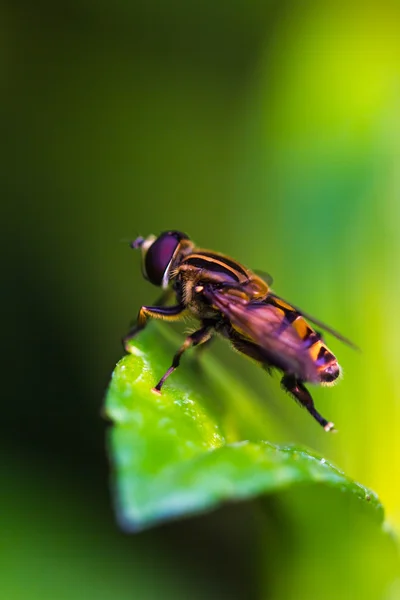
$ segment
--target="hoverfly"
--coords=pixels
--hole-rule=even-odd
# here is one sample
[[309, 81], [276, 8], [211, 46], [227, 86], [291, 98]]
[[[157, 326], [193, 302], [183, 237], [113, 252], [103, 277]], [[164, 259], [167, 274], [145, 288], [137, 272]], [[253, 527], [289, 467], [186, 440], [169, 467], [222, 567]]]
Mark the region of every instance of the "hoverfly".
[[[323, 342], [322, 335], [309, 326], [307, 319], [354, 348], [351, 342], [330, 328], [283, 300], [271, 291], [272, 278], [268, 275], [261, 276], [253, 272], [231, 258], [213, 251], [198, 249], [185, 233], [177, 231], [166, 231], [157, 236], [139, 237], [129, 245], [135, 249], [142, 249], [142, 274], [151, 283], [162, 288], [165, 292], [153, 306], [141, 306], [136, 324], [123, 339], [125, 349], [129, 352], [129, 344], [132, 338], [145, 327], [149, 317], [171, 321], [178, 320], [189, 314], [197, 318], [201, 324], [197, 330], [188, 336], [173, 358], [172, 363], [153, 390], [159, 394], [166, 380], [180, 364], [181, 357], [188, 348], [206, 343], [216, 333], [228, 339], [235, 349], [254, 360], [269, 372], [274, 368], [283, 372], [281, 386], [303, 406], [326, 431], [331, 431], [334, 426], [317, 412], [312, 398], [304, 383], [332, 386], [340, 376], [340, 368], [336, 358]], [[167, 304], [174, 296], [176, 302], [172, 306]]]

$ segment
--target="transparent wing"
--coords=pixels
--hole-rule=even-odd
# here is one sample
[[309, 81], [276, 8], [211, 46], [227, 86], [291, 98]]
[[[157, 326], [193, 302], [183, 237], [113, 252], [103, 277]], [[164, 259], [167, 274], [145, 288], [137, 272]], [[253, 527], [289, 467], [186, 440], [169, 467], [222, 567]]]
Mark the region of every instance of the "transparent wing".
[[271, 304], [259, 302], [255, 303], [248, 302], [239, 290], [229, 289], [218, 289], [206, 287], [203, 292], [208, 301], [221, 313], [226, 317], [233, 326], [244, 338], [260, 347], [266, 356], [266, 361], [284, 370], [295, 374], [305, 380], [317, 383], [319, 380], [316, 365], [307, 350], [302, 339], [293, 327], [282, 327], [282, 313], [278, 308]]
[[265, 282], [268, 286], [272, 286], [273, 282], [273, 278], [269, 273], [262, 270], [261, 270], [255, 269], [257, 270], [252, 270], [254, 274], [255, 274]]
[[[291, 304], [292, 308], [307, 320], [329, 333], [347, 345], [355, 350], [360, 351], [360, 348], [349, 339], [344, 336], [329, 326], [317, 319], [313, 317], [299, 308]], [[286, 302], [285, 300], [274, 294], [270, 294], [270, 298], [275, 298], [284, 302]]]

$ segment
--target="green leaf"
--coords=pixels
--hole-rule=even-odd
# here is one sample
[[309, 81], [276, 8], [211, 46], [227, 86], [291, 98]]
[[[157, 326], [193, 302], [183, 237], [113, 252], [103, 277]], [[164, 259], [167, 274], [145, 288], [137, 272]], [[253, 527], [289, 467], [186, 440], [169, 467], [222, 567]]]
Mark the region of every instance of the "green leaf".
[[379, 520], [383, 519], [383, 509], [375, 494], [347, 477], [338, 469], [323, 458], [299, 447], [274, 445], [264, 440], [266, 416], [265, 407], [249, 396], [241, 382], [233, 378], [211, 357], [184, 356], [180, 368], [166, 381], [161, 396], [151, 390], [171, 363], [172, 356], [182, 342], [165, 327], [152, 324], [133, 341], [130, 354], [121, 359], [115, 368], [107, 394], [105, 412], [113, 424], [110, 431], [110, 450], [114, 471], [116, 509], [120, 524], [125, 530], [135, 531], [169, 520], [209, 510], [227, 501], [241, 500], [279, 491], [299, 483], [322, 483], [356, 495], [362, 501], [368, 503]]

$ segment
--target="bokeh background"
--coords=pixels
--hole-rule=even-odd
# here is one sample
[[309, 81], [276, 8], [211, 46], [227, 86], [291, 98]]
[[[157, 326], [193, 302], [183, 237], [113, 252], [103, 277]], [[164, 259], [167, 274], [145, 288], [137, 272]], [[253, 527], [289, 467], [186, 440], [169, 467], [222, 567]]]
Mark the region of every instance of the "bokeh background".
[[117, 530], [111, 506], [101, 407], [110, 372], [122, 353], [120, 339], [141, 304], [151, 302], [157, 294], [140, 276], [139, 257], [126, 246], [129, 239], [171, 228], [186, 231], [200, 245], [231, 254], [247, 265], [273, 273], [277, 293], [345, 333], [363, 348], [358, 354], [334, 339], [328, 338], [344, 369], [344, 378], [336, 388], [312, 391], [321, 414], [334, 421], [340, 433], [328, 436], [279, 389], [279, 383], [217, 342], [213, 351], [227, 367], [240, 371], [256, 401], [269, 402], [271, 419], [266, 424], [265, 440], [308, 444], [382, 497], [390, 530], [400, 531], [400, 408], [398, 374], [400, 365], [398, 303], [400, 295], [400, 6], [394, 2], [219, 2], [101, 1], [9, 2], [0, 6], [1, 144], [2, 413], [0, 446], [2, 467], [0, 551], [2, 555], [1, 597], [13, 599], [296, 598], [360, 597], [393, 600], [400, 597], [394, 543], [380, 534], [348, 499], [322, 489], [306, 489], [268, 499], [261, 510], [257, 503], [229, 507], [215, 513], [129, 537]]

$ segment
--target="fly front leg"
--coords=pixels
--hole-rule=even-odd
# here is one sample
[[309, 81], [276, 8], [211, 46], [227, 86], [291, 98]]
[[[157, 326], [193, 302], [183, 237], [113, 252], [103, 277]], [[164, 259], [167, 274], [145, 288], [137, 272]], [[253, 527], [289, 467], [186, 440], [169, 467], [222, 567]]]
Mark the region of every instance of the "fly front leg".
[[161, 393], [161, 389], [166, 380], [176, 369], [179, 366], [181, 357], [186, 350], [193, 346], [197, 346], [206, 342], [210, 340], [211, 336], [211, 325], [207, 325], [188, 336], [183, 344], [174, 356], [171, 367], [165, 373], [158, 383], [152, 390], [157, 393]]
[[[151, 306], [145, 307], [143, 308], [150, 308], [148, 309], [155, 308], [164, 307], [169, 301], [173, 299], [174, 295], [174, 293], [172, 289], [168, 289], [163, 291], [161, 295], [153, 302]], [[130, 326], [133, 330], [137, 325], [138, 317], [130, 322]]]
[[171, 321], [179, 320], [185, 311], [185, 307], [181, 305], [174, 306], [165, 307], [159, 306], [142, 306], [139, 311], [136, 323], [122, 340], [123, 345], [126, 351], [129, 351], [129, 345], [131, 341], [140, 331], [144, 329], [149, 318], [161, 319]]
[[293, 375], [285, 374], [281, 381], [281, 385], [289, 394], [293, 396], [296, 401], [305, 408], [322, 427], [327, 431], [332, 431], [334, 428], [334, 423], [329, 422], [320, 415], [315, 408], [314, 403], [310, 394], [301, 381]]

